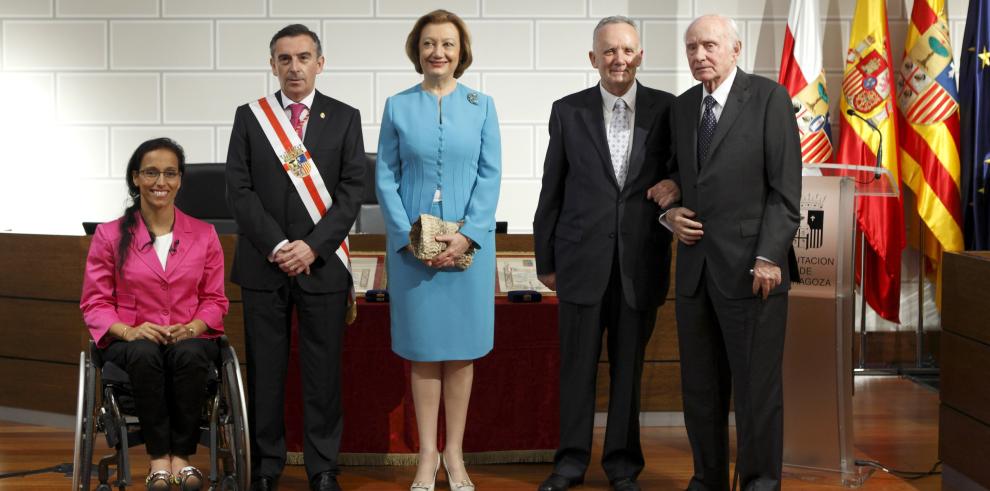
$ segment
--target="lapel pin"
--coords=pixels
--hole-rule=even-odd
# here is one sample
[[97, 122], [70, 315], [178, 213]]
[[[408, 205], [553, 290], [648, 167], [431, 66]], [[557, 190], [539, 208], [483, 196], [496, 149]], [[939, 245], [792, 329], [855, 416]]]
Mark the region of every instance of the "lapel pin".
[[478, 103], [479, 94], [476, 92], [472, 92], [468, 94], [467, 95], [467, 100], [472, 104], [477, 105]]
[[323, 112], [320, 113], [320, 118], [323, 119], [325, 119], [325, 113]]

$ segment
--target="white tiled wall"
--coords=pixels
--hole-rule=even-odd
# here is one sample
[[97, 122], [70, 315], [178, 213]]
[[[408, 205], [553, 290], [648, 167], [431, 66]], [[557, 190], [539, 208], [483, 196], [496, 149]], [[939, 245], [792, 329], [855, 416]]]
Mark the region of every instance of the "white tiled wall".
[[275, 17], [295, 17], [299, 16], [312, 17], [326, 17], [349, 16], [371, 17], [373, 13], [373, 0], [270, 0], [270, 16]]
[[11, 70], [102, 70], [107, 68], [107, 22], [84, 20], [50, 21], [22, 20], [4, 21], [3, 40], [4, 69]]
[[6, 18], [29, 17], [51, 17], [53, 9], [52, 0], [0, 0], [0, 17]]
[[55, 11], [57, 17], [88, 17], [101, 18], [124, 17], [157, 17], [159, 0], [55, 0], [56, 7]]
[[318, 20], [293, 19], [289, 20], [248, 20], [216, 21], [217, 52], [217, 68], [223, 70], [231, 69], [256, 70], [269, 66], [270, 40], [273, 34], [286, 25], [292, 23], [303, 23], [316, 32], [320, 32], [320, 24]]
[[[587, 59], [593, 27], [600, 16], [627, 14], [639, 23], [646, 53], [640, 81], [677, 94], [694, 84], [684, 61], [681, 37], [690, 18], [715, 11], [736, 17], [744, 42], [742, 68], [775, 78], [790, 0], [89, 0], [0, 0], [0, 214], [0, 230], [81, 234], [80, 221], [111, 219], [120, 213], [124, 201], [123, 168], [136, 143], [152, 136], [171, 136], [185, 146], [190, 162], [224, 161], [235, 107], [278, 87], [268, 65], [268, 42], [276, 30], [289, 23], [304, 22], [322, 36], [328, 64], [317, 80], [319, 89], [360, 109], [367, 149], [375, 150], [385, 97], [416, 84], [419, 78], [404, 55], [404, 41], [415, 18], [433, 8], [447, 8], [464, 16], [473, 34], [475, 61], [461, 82], [494, 96], [502, 125], [504, 178], [497, 219], [508, 221], [511, 232], [530, 231], [547, 141], [547, 120], [552, 100], [594, 84], [598, 80]], [[824, 61], [830, 88], [837, 91], [855, 0], [820, 0], [824, 27]], [[892, 46], [899, 57], [912, 0], [888, 0]], [[968, 1], [949, 1], [954, 47], [958, 54]]]
[[162, 0], [162, 11], [164, 17], [189, 17], [210, 18], [215, 17], [219, 18], [228, 17], [265, 17], [267, 10], [267, 0]]
[[58, 122], [68, 124], [154, 124], [161, 122], [160, 85], [160, 75], [156, 73], [102, 72], [73, 73], [56, 73], [56, 111], [58, 115]]

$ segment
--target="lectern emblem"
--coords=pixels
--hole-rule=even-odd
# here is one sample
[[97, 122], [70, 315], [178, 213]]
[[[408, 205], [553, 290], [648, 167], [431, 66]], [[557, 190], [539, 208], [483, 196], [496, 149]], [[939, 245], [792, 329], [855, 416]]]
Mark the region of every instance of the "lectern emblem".
[[817, 249], [822, 247], [823, 243], [823, 235], [824, 231], [823, 227], [824, 215], [824, 210], [808, 210], [807, 213], [808, 236], [806, 244], [806, 249]]
[[801, 207], [801, 219], [793, 240], [794, 249], [810, 250], [824, 248], [824, 228], [826, 201], [826, 196], [819, 193], [806, 193], [802, 196]]

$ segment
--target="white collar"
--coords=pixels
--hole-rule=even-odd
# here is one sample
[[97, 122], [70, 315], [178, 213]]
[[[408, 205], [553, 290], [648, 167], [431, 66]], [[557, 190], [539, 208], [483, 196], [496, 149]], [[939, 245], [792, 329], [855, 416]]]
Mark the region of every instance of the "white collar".
[[607, 91], [601, 83], [599, 85], [603, 100], [603, 105], [608, 111], [612, 110], [617, 99], [621, 98], [625, 101], [629, 110], [635, 112], [636, 95], [638, 82], [634, 81], [629, 90], [621, 96], [616, 96]]
[[706, 88], [702, 83], [702, 88], [703, 92], [702, 97], [702, 103], [707, 95], [712, 95], [713, 97], [720, 107], [724, 108], [726, 103], [737, 72], [737, 67], [734, 66], [727, 78], [717, 87], [713, 93], [709, 93]]
[[[310, 93], [299, 102], [306, 106], [307, 109], [311, 109], [313, 101], [315, 98], [315, 92], [316, 92], [315, 88]], [[281, 95], [281, 101], [283, 109], [288, 109], [288, 106], [294, 103], [285, 93], [280, 91]]]

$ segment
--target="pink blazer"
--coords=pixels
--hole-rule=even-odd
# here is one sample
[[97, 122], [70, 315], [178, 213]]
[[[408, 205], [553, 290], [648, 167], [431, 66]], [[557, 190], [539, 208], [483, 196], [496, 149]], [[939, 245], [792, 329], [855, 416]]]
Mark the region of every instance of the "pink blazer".
[[218, 236], [212, 225], [188, 216], [176, 208], [172, 247], [164, 271], [150, 240], [150, 235], [143, 221], [139, 217], [122, 276], [117, 273], [115, 262], [120, 237], [119, 228], [121, 219], [99, 225], [90, 245], [84, 276], [81, 299], [81, 310], [92, 337], [102, 349], [114, 339], [106, 335], [111, 325], [118, 321], [131, 327], [147, 322], [162, 325], [186, 323], [194, 319], [202, 320], [210, 328], [200, 338], [218, 338], [223, 332], [222, 320], [228, 310], [229, 303], [224, 292], [224, 259]]

